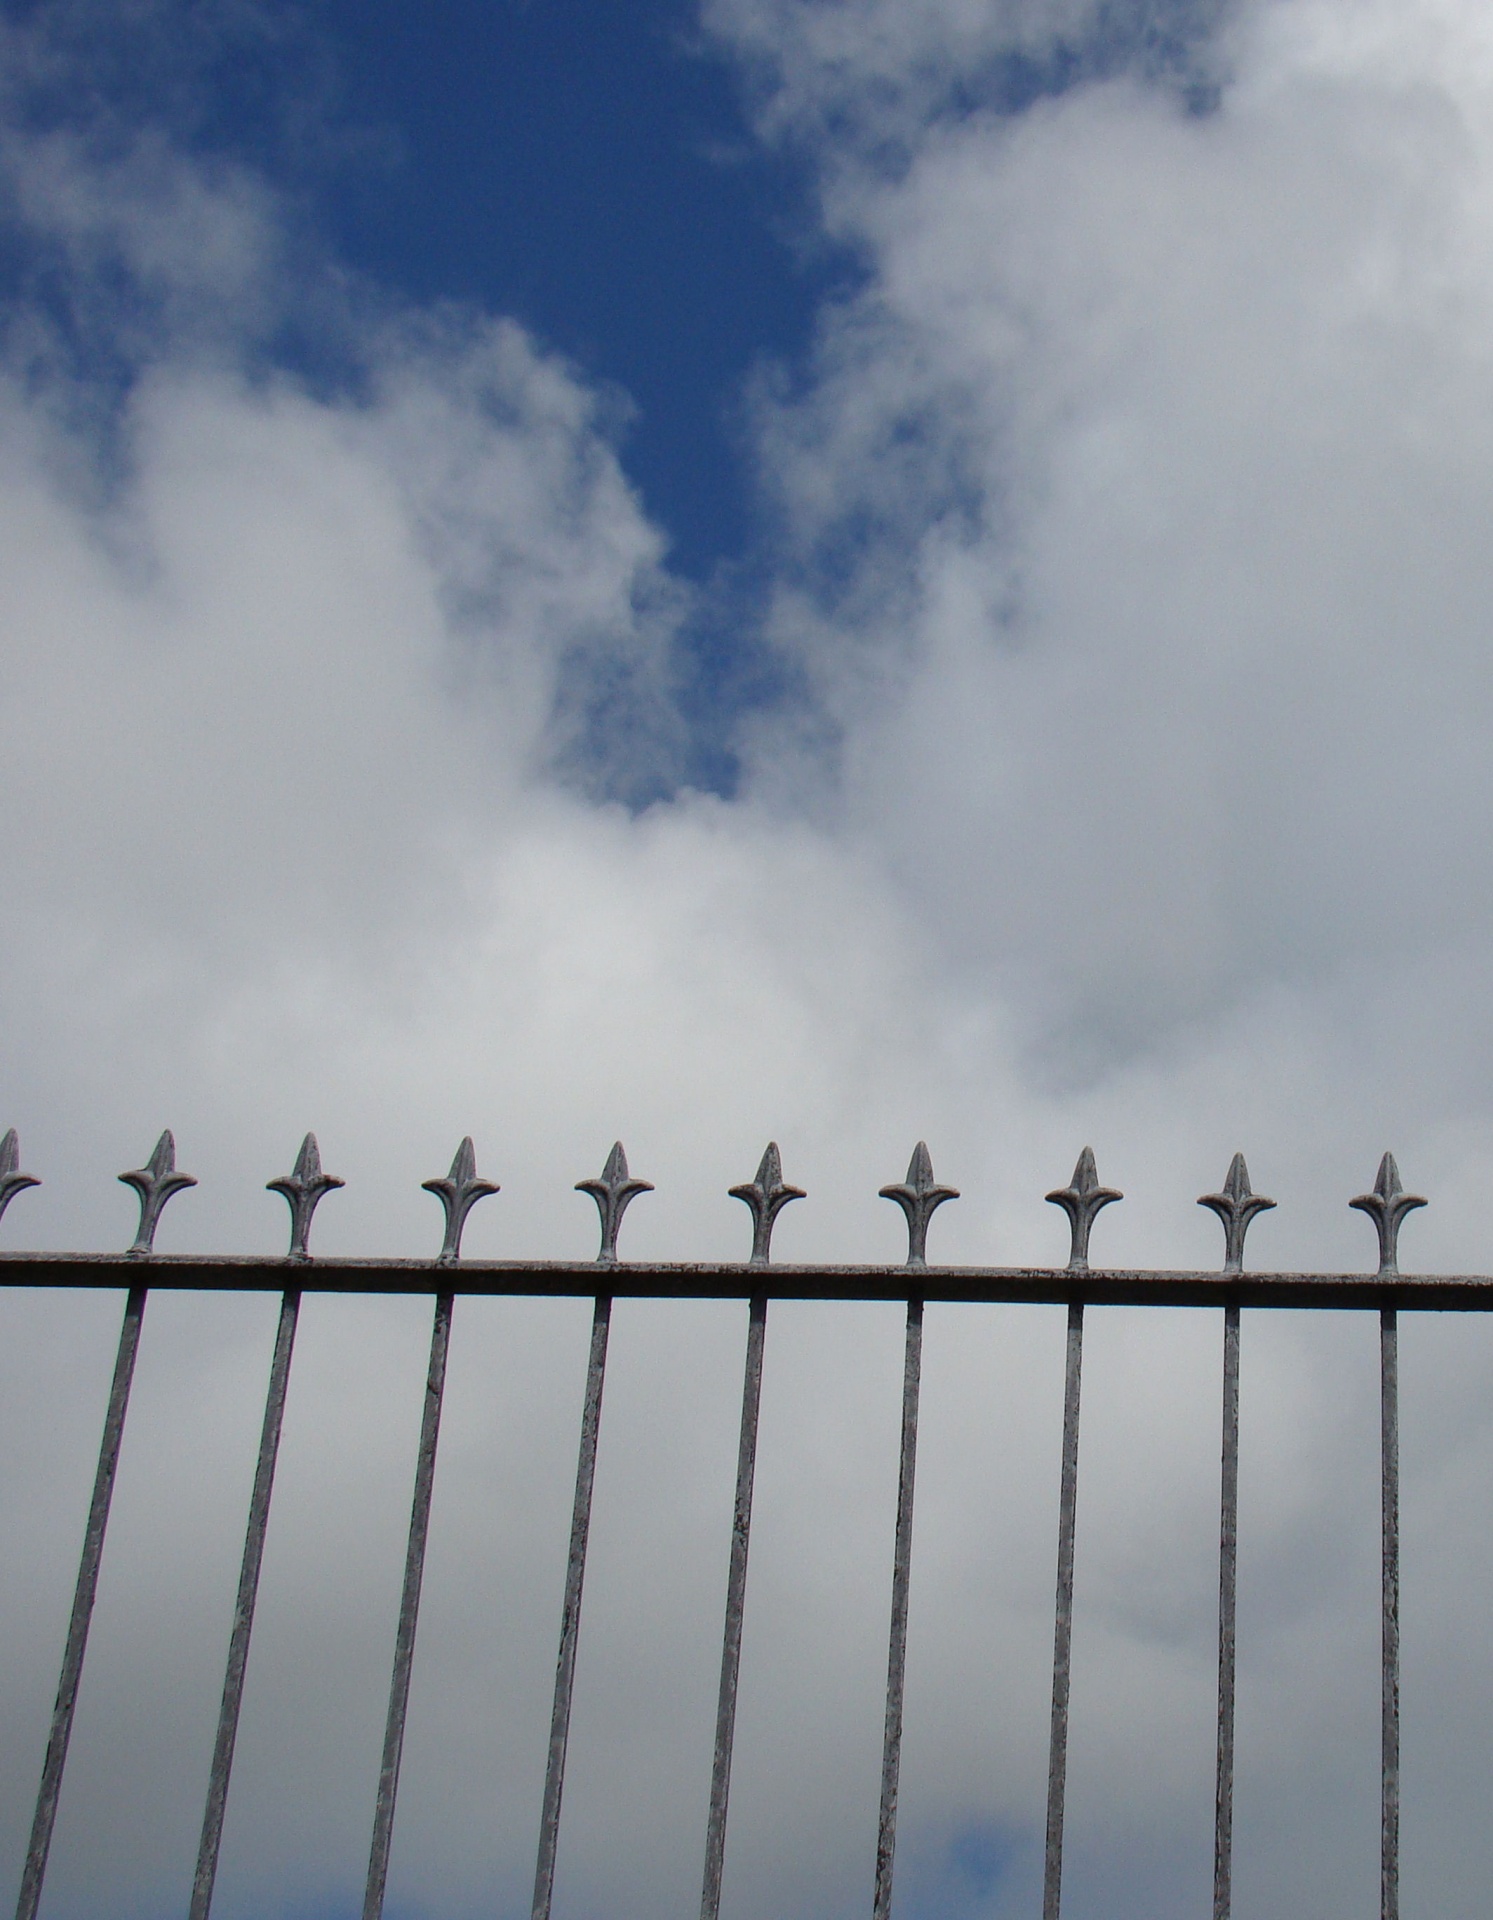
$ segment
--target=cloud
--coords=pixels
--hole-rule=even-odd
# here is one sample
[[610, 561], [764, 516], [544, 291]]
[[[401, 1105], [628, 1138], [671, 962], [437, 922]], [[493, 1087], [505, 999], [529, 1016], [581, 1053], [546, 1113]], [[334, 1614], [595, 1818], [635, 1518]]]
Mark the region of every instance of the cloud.
[[751, 88], [764, 136], [804, 144], [819, 159], [895, 175], [922, 146], [930, 124], [983, 107], [1008, 114], [1041, 99], [1122, 71], [1133, 71], [1198, 103], [1212, 95], [1227, 66], [1217, 37], [1234, 10], [1225, 0], [1140, 0], [1134, 5], [1110, 0], [913, 0], [899, 7], [888, 0], [705, 0], [701, 13], [706, 30], [732, 49]]
[[1241, 77], [1212, 115], [1126, 80], [1079, 89], [1014, 121], [985, 114], [935, 126], [903, 179], [834, 178], [829, 217], [862, 237], [879, 262], [874, 286], [827, 323], [810, 399], [766, 406], [771, 466], [793, 534], [777, 632], [842, 734], [842, 805], [919, 893], [962, 957], [979, 954], [1047, 1030], [1076, 1032], [1098, 1061], [1278, 984], [1310, 991], [1345, 969], [1412, 964], [1482, 943], [1487, 795], [1480, 763], [1485, 637], [1487, 215], [1478, 84], [1430, 84], [1407, 63], [1375, 75], [1286, 51], [1279, 23], [1265, 18], [1235, 43]]
[[[571, 1187], [622, 1130], [649, 1195], [624, 1230], [639, 1256], [737, 1253], [745, 1220], [724, 1195], [773, 1135], [811, 1200], [783, 1217], [785, 1255], [894, 1259], [898, 1220], [871, 1198], [923, 1133], [963, 1198], [933, 1229], [944, 1258], [1057, 1258], [1062, 1226], [1039, 1202], [1089, 1136], [1129, 1200], [1102, 1223], [1105, 1253], [1131, 1264], [1212, 1262], [1217, 1228], [1192, 1205], [1241, 1143], [1281, 1209], [1254, 1229], [1262, 1261], [1361, 1265], [1366, 1228], [1343, 1209], [1388, 1140], [1437, 1204], [1406, 1231], [1426, 1266], [1484, 1265], [1480, 1196], [1488, 1171], [1486, 658], [1491, 148], [1486, 29], [1470, 8], [1283, 4], [1212, 17], [738, 3], [709, 17], [753, 63], [767, 120], [817, 155], [826, 226], [861, 250], [866, 285], [825, 314], [813, 365], [762, 387], [754, 416], [770, 523], [761, 587], [792, 699], [740, 716], [742, 789], [730, 800], [688, 788], [688, 602], [619, 453], [618, 408], [514, 323], [313, 283], [335, 379], [275, 359], [297, 221], [263, 177], [141, 126], [106, 167], [83, 130], [11, 123], [4, 146], [11, 224], [62, 291], [15, 302], [0, 393], [5, 1115], [47, 1184], [7, 1217], [10, 1244], [124, 1245], [131, 1207], [112, 1180], [169, 1120], [200, 1186], [167, 1214], [163, 1247], [276, 1248], [280, 1202], [262, 1192], [310, 1123], [347, 1186], [317, 1218], [322, 1250], [425, 1251], [439, 1224], [419, 1186], [469, 1129], [504, 1193], [473, 1216], [471, 1252], [584, 1255], [594, 1227]], [[898, 1314], [781, 1307], [772, 1319], [726, 1910], [828, 1915], [863, 1905], [872, 1858], [900, 1356]], [[1031, 1908], [1043, 1784], [1062, 1328], [1049, 1312], [930, 1311], [902, 1847], [908, 1900], [997, 1918]], [[1092, 1316], [1086, 1389], [1069, 1883], [1072, 1912], [1165, 1916], [1207, 1894], [1219, 1336], [1207, 1316]], [[420, 1303], [307, 1305], [226, 1850], [220, 1912], [353, 1910], [372, 1795], [426, 1332]], [[584, 1335], [583, 1306], [461, 1305], [391, 1900], [415, 1912], [522, 1911], [534, 1837]], [[692, 1901], [699, 1868], [742, 1327], [735, 1308], [618, 1310], [561, 1869], [562, 1906], [652, 1915]], [[270, 1328], [269, 1304], [153, 1301], [52, 1882], [59, 1912], [163, 1912], [189, 1875]], [[1377, 1593], [1373, 1328], [1247, 1322], [1238, 1910], [1342, 1914], [1373, 1892]], [[1485, 1582], [1488, 1544], [1457, 1516], [1490, 1464], [1481, 1328], [1406, 1327], [1407, 1891], [1443, 1915], [1480, 1911], [1485, 1842], [1461, 1809], [1485, 1758], [1487, 1649], [1452, 1598]], [[8, 1518], [5, 1860], [23, 1844], [118, 1303], [12, 1301], [3, 1402]], [[64, 309], [115, 340], [106, 367], [55, 346]], [[1018, 104], [979, 81], [1018, 54], [1050, 76]]]

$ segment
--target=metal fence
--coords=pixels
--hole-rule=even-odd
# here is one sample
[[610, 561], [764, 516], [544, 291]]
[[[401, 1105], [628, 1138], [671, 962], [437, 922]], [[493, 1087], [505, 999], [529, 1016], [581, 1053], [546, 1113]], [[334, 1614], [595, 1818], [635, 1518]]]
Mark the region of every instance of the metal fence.
[[[126, 1288], [125, 1307], [60, 1678], [17, 1906], [17, 1920], [33, 1920], [40, 1899], [75, 1711], [145, 1307], [150, 1289], [278, 1290], [281, 1301], [189, 1914], [207, 1920], [211, 1906], [300, 1304], [305, 1292], [434, 1295], [433, 1327], [363, 1912], [364, 1920], [381, 1916], [391, 1845], [455, 1296], [586, 1296], [594, 1300], [533, 1897], [533, 1920], [550, 1916], [612, 1302], [618, 1298], [741, 1299], [748, 1303], [744, 1381], [700, 1920], [717, 1920], [721, 1892], [767, 1316], [770, 1299], [907, 1302], [879, 1823], [871, 1896], [874, 1920], [887, 1920], [892, 1904], [925, 1302], [1065, 1304], [1068, 1317], [1042, 1920], [1060, 1920], [1078, 1473], [1082, 1345], [1085, 1305], [1213, 1306], [1223, 1313], [1217, 1740], [1213, 1917], [1227, 1920], [1231, 1910], [1240, 1324], [1242, 1307], [1377, 1310], [1381, 1361], [1382, 1658], [1381, 1920], [1399, 1920], [1399, 1551], [1397, 1312], [1402, 1308], [1466, 1311], [1493, 1307], [1493, 1278], [1399, 1275], [1396, 1244], [1405, 1215], [1426, 1202], [1403, 1191], [1393, 1156], [1384, 1154], [1373, 1190], [1348, 1202], [1372, 1219], [1379, 1259], [1372, 1274], [1255, 1273], [1243, 1266], [1249, 1222], [1274, 1202], [1252, 1192], [1243, 1156], [1235, 1155], [1221, 1191], [1200, 1197], [1224, 1226], [1224, 1260], [1219, 1271], [1131, 1271], [1090, 1267], [1090, 1236], [1097, 1213], [1123, 1195], [1099, 1184], [1092, 1152], [1083, 1150], [1069, 1185], [1046, 1195], [1070, 1220], [1071, 1256], [1064, 1269], [929, 1266], [926, 1247], [932, 1213], [957, 1193], [936, 1183], [926, 1145], [918, 1143], [904, 1180], [880, 1190], [906, 1214], [909, 1256], [902, 1267], [771, 1264], [769, 1243], [780, 1210], [803, 1193], [783, 1181], [778, 1147], [769, 1144], [752, 1182], [729, 1189], [751, 1212], [752, 1250], [743, 1264], [620, 1262], [617, 1243], [626, 1207], [651, 1184], [631, 1177], [619, 1142], [599, 1178], [578, 1182], [600, 1211], [600, 1247], [595, 1263], [462, 1261], [461, 1234], [471, 1207], [498, 1188], [477, 1176], [471, 1139], [462, 1140], [447, 1176], [422, 1183], [444, 1207], [445, 1237], [434, 1260], [312, 1259], [309, 1244], [315, 1208], [341, 1181], [323, 1172], [315, 1136], [306, 1135], [292, 1173], [268, 1183], [290, 1206], [290, 1247], [284, 1259], [156, 1255], [152, 1244], [164, 1205], [194, 1179], [176, 1170], [173, 1136], [163, 1133], [146, 1167], [118, 1176], [139, 1195], [139, 1232], [124, 1255], [0, 1254], [0, 1281], [16, 1287]], [[0, 1140], [0, 1215], [34, 1179], [21, 1171], [15, 1131]]]

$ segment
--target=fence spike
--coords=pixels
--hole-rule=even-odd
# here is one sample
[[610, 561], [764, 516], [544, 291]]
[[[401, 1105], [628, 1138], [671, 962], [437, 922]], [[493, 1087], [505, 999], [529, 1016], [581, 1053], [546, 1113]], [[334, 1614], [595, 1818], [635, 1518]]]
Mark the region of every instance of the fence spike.
[[769, 1142], [760, 1162], [753, 1182], [730, 1187], [729, 1194], [745, 1203], [751, 1212], [753, 1221], [753, 1242], [749, 1266], [766, 1267], [770, 1259], [770, 1241], [777, 1214], [791, 1201], [806, 1196], [804, 1190], [783, 1183], [779, 1148], [776, 1142]]
[[368, 1869], [362, 1913], [364, 1920], [382, 1920], [428, 1537], [453, 1306], [453, 1293], [443, 1290], [436, 1299], [403, 1582]]
[[1093, 1220], [1103, 1207], [1124, 1198], [1122, 1191], [1099, 1186], [1093, 1150], [1086, 1145], [1078, 1158], [1070, 1186], [1049, 1192], [1045, 1197], [1048, 1202], [1060, 1206], [1068, 1214], [1071, 1230], [1070, 1272], [1086, 1272], [1088, 1267], [1088, 1247]]
[[575, 1190], [589, 1194], [596, 1202], [600, 1217], [601, 1240], [597, 1264], [611, 1265], [617, 1262], [617, 1239], [623, 1214], [633, 1198], [642, 1192], [653, 1191], [652, 1183], [630, 1177], [624, 1147], [620, 1140], [614, 1143], [600, 1178], [577, 1181]]
[[16, 1920], [36, 1920], [50, 1849], [83, 1670], [148, 1288], [138, 1280], [128, 1289], [93, 1488], [50, 1730], [16, 1908]]
[[195, 1177], [175, 1171], [175, 1139], [168, 1128], [161, 1135], [146, 1166], [142, 1169], [121, 1173], [117, 1179], [136, 1190], [140, 1205], [139, 1227], [133, 1243], [127, 1251], [130, 1257], [143, 1258], [152, 1254], [155, 1231], [165, 1206], [175, 1194], [197, 1184]]
[[19, 1146], [17, 1129], [11, 1127], [0, 1141], [0, 1218], [4, 1214], [11, 1200], [22, 1190], [42, 1184], [38, 1178], [19, 1171]]
[[316, 1136], [308, 1131], [303, 1140], [292, 1173], [266, 1182], [267, 1190], [279, 1193], [286, 1199], [291, 1215], [291, 1229], [288, 1259], [302, 1262], [310, 1260], [308, 1243], [314, 1211], [322, 1198], [329, 1192], [345, 1185], [344, 1180], [323, 1173]]
[[1350, 1207], [1366, 1214], [1374, 1221], [1378, 1237], [1380, 1257], [1379, 1275], [1397, 1276], [1397, 1244], [1400, 1227], [1409, 1213], [1428, 1204], [1425, 1198], [1404, 1192], [1393, 1153], [1385, 1152], [1381, 1160], [1373, 1191], [1356, 1197], [1349, 1202]]
[[959, 1197], [958, 1190], [935, 1184], [931, 1160], [926, 1143], [919, 1140], [911, 1158], [905, 1182], [879, 1189], [879, 1195], [898, 1204], [906, 1215], [909, 1237], [908, 1268], [926, 1267], [926, 1240], [929, 1222], [934, 1211], [946, 1201]]
[[1242, 1269], [1244, 1239], [1250, 1223], [1257, 1213], [1274, 1208], [1275, 1200], [1253, 1194], [1243, 1153], [1235, 1152], [1222, 1192], [1200, 1196], [1197, 1203], [1214, 1211], [1223, 1223], [1226, 1244], [1223, 1272], [1238, 1274]]
[[462, 1140], [446, 1177], [429, 1179], [421, 1183], [423, 1188], [441, 1200], [445, 1215], [445, 1231], [443, 1245], [437, 1260], [438, 1265], [453, 1265], [460, 1259], [460, 1244], [467, 1215], [477, 1202], [500, 1191], [499, 1185], [477, 1177], [473, 1141], [469, 1135]]

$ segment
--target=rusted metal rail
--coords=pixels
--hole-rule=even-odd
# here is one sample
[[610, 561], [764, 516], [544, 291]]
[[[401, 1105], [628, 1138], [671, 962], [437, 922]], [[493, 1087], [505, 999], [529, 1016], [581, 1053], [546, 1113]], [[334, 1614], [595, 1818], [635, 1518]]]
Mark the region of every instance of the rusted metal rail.
[[[1068, 1309], [1042, 1920], [1060, 1920], [1079, 1457], [1083, 1317], [1087, 1306], [1212, 1306], [1223, 1314], [1223, 1347], [1214, 1920], [1231, 1916], [1240, 1321], [1242, 1308], [1328, 1308], [1378, 1312], [1381, 1338], [1382, 1639], [1381, 1920], [1399, 1920], [1399, 1579], [1397, 1317], [1400, 1310], [1486, 1311], [1493, 1307], [1493, 1277], [1399, 1274], [1396, 1249], [1404, 1216], [1426, 1202], [1403, 1191], [1392, 1155], [1384, 1155], [1373, 1191], [1350, 1201], [1375, 1223], [1379, 1260], [1372, 1273], [1262, 1273], [1244, 1269], [1244, 1240], [1252, 1218], [1275, 1203], [1252, 1192], [1243, 1157], [1236, 1154], [1222, 1189], [1199, 1199], [1224, 1225], [1224, 1263], [1217, 1272], [1093, 1269], [1087, 1256], [1095, 1216], [1122, 1195], [1099, 1185], [1092, 1154], [1085, 1148], [1068, 1186], [1047, 1195], [1070, 1219], [1071, 1255], [1065, 1268], [929, 1266], [925, 1247], [933, 1212], [958, 1194], [936, 1184], [927, 1148], [919, 1142], [904, 1181], [880, 1189], [907, 1216], [908, 1258], [902, 1266], [772, 1264], [769, 1250], [775, 1218], [802, 1191], [784, 1184], [777, 1146], [770, 1144], [753, 1181], [730, 1190], [752, 1213], [752, 1252], [744, 1263], [622, 1263], [617, 1241], [625, 1209], [649, 1184], [632, 1177], [619, 1142], [599, 1178], [577, 1183], [598, 1205], [601, 1245], [594, 1263], [463, 1260], [459, 1249], [470, 1208], [498, 1188], [477, 1176], [471, 1140], [463, 1140], [447, 1177], [423, 1183], [445, 1209], [445, 1238], [434, 1260], [312, 1259], [309, 1241], [318, 1202], [342, 1182], [323, 1173], [315, 1138], [307, 1134], [291, 1174], [268, 1183], [290, 1206], [290, 1244], [286, 1258], [162, 1256], [152, 1250], [162, 1209], [192, 1178], [178, 1172], [168, 1131], [144, 1168], [120, 1176], [140, 1197], [140, 1229], [126, 1254], [0, 1253], [0, 1283], [16, 1288], [123, 1288], [126, 1304], [59, 1686], [17, 1906], [17, 1920], [34, 1920], [40, 1900], [86, 1647], [148, 1290], [278, 1291], [282, 1299], [188, 1920], [209, 1920], [300, 1302], [304, 1292], [433, 1295], [434, 1320], [363, 1916], [381, 1920], [393, 1827], [454, 1303], [457, 1296], [586, 1296], [594, 1305], [533, 1899], [533, 1920], [550, 1917], [612, 1302], [617, 1298], [740, 1299], [749, 1303], [738, 1458], [700, 1920], [717, 1920], [721, 1895], [768, 1300], [903, 1301], [907, 1314], [879, 1824], [871, 1892], [873, 1920], [889, 1920], [892, 1904], [907, 1628], [910, 1599], [923, 1311], [926, 1303], [1048, 1303]], [[15, 1132], [0, 1140], [0, 1214], [35, 1179], [21, 1172]]]

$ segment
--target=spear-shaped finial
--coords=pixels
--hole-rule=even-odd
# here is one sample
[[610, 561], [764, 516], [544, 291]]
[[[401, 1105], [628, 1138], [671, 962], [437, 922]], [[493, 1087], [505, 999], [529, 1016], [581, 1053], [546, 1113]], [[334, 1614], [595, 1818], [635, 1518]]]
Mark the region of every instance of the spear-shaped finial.
[[590, 1194], [597, 1204], [600, 1217], [601, 1243], [597, 1258], [598, 1264], [615, 1264], [617, 1260], [617, 1238], [624, 1211], [636, 1195], [654, 1189], [651, 1182], [630, 1178], [624, 1146], [618, 1140], [610, 1152], [600, 1179], [588, 1179], [576, 1183], [576, 1190]]
[[19, 1171], [19, 1147], [17, 1130], [11, 1127], [0, 1141], [0, 1217], [3, 1215], [11, 1200], [22, 1190], [41, 1184], [39, 1179]]
[[1086, 1146], [1079, 1155], [1070, 1186], [1049, 1192], [1045, 1197], [1048, 1202], [1062, 1207], [1069, 1217], [1071, 1230], [1071, 1248], [1068, 1272], [1087, 1272], [1089, 1239], [1093, 1220], [1103, 1207], [1124, 1197], [1121, 1191], [1099, 1186], [1093, 1150]]
[[1425, 1198], [1403, 1192], [1397, 1166], [1393, 1154], [1386, 1151], [1382, 1157], [1372, 1194], [1360, 1195], [1349, 1202], [1350, 1207], [1362, 1211], [1373, 1219], [1378, 1235], [1380, 1258], [1379, 1275], [1397, 1275], [1397, 1240], [1401, 1224], [1409, 1213], [1428, 1204]]
[[164, 1206], [178, 1191], [197, 1185], [196, 1178], [176, 1171], [174, 1139], [170, 1129], [163, 1131], [145, 1168], [119, 1174], [118, 1179], [136, 1190], [140, 1205], [139, 1227], [134, 1241], [127, 1251], [129, 1257], [143, 1258], [151, 1254], [155, 1232]]
[[1226, 1244], [1223, 1272], [1236, 1274], [1242, 1270], [1244, 1238], [1250, 1223], [1257, 1213], [1273, 1208], [1277, 1204], [1271, 1199], [1252, 1193], [1244, 1156], [1236, 1151], [1233, 1157], [1222, 1192], [1199, 1197], [1198, 1204], [1209, 1208], [1217, 1214], [1224, 1227]]
[[267, 1190], [282, 1194], [290, 1208], [291, 1228], [288, 1258], [295, 1261], [310, 1260], [308, 1244], [313, 1214], [321, 1199], [330, 1191], [344, 1186], [345, 1182], [322, 1171], [318, 1145], [315, 1135], [308, 1132], [301, 1145], [292, 1173], [267, 1182]]
[[804, 1190], [783, 1183], [779, 1148], [776, 1142], [770, 1142], [762, 1157], [753, 1182], [732, 1187], [728, 1193], [745, 1203], [751, 1211], [753, 1222], [753, 1242], [749, 1265], [759, 1267], [768, 1265], [770, 1257], [770, 1242], [776, 1216], [787, 1203], [805, 1196]]
[[886, 1186], [879, 1190], [880, 1196], [896, 1202], [902, 1209], [907, 1219], [909, 1238], [907, 1267], [922, 1268], [926, 1266], [926, 1240], [929, 1221], [936, 1208], [948, 1200], [959, 1197], [958, 1191], [935, 1184], [929, 1151], [925, 1143], [919, 1140], [910, 1161], [904, 1183]]
[[443, 1245], [436, 1264], [454, 1265], [459, 1259], [461, 1238], [467, 1214], [478, 1201], [499, 1191], [499, 1185], [476, 1177], [474, 1142], [469, 1135], [462, 1140], [446, 1177], [422, 1181], [422, 1189], [431, 1193], [441, 1200], [445, 1214], [445, 1231]]

